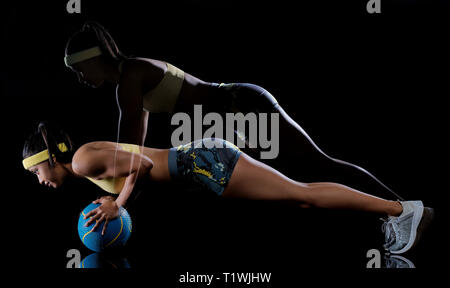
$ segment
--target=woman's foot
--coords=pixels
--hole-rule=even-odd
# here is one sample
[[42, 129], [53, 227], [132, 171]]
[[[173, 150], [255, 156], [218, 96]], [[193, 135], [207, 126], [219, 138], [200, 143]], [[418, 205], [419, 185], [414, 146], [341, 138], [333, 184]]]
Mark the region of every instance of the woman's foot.
[[384, 248], [391, 253], [396, 254], [401, 254], [406, 252], [412, 248], [417, 242], [422, 232], [431, 221], [434, 213], [432, 208], [424, 208], [422, 201], [405, 201], [400, 203], [404, 209], [398, 217], [390, 216], [387, 219], [383, 220], [382, 230], [385, 234], [385, 241]]

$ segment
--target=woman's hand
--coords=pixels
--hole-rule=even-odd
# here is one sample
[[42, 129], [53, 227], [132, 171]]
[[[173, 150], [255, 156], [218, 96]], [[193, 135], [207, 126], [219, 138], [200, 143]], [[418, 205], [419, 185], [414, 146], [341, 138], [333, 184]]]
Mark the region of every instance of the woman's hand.
[[105, 196], [91, 202], [95, 204], [101, 203], [101, 206], [97, 207], [97, 208], [92, 210], [85, 215], [84, 220], [91, 216], [91, 219], [84, 226], [88, 226], [92, 224], [92, 222], [96, 221], [96, 223], [90, 231], [94, 231], [104, 220], [105, 222], [102, 231], [102, 236], [106, 230], [109, 221], [119, 216], [119, 207], [116, 202], [114, 198], [110, 196]]

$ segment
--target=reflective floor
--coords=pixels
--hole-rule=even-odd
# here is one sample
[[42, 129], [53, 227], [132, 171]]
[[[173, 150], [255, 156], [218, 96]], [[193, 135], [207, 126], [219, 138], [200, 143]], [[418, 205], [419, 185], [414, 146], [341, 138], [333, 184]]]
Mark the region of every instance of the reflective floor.
[[317, 209], [300, 209], [287, 205], [260, 202], [238, 201], [226, 201], [206, 199], [201, 201], [180, 202], [175, 206], [142, 210], [138, 207], [130, 212], [133, 222], [133, 230], [132, 235], [125, 248], [117, 252], [93, 253], [84, 246], [79, 239], [74, 239], [82, 256], [80, 266], [84, 268], [131, 268], [141, 269], [154, 268], [156, 263], [159, 269], [170, 271], [215, 271], [219, 272], [232, 270], [251, 271], [260, 269], [267, 271], [284, 271], [293, 269], [324, 270], [386, 268], [390, 269], [405, 268], [440, 269], [443, 265], [439, 255], [440, 248], [435, 244], [440, 234], [440, 220], [437, 216], [433, 223], [425, 232], [415, 249], [401, 255], [386, 254], [382, 247], [384, 238], [381, 228], [381, 221], [376, 217], [363, 213], [347, 211], [333, 211]]
[[[115, 269], [127, 269], [132, 268], [127, 259], [126, 256], [127, 255], [106, 253], [95, 252], [90, 254], [81, 260], [78, 268], [83, 268], [87, 269], [92, 268]], [[367, 268], [384, 268], [388, 269], [411, 268], [416, 268], [415, 264], [409, 259], [404, 256], [388, 254], [384, 254], [381, 258], [377, 258], [373, 261], [368, 264]]]

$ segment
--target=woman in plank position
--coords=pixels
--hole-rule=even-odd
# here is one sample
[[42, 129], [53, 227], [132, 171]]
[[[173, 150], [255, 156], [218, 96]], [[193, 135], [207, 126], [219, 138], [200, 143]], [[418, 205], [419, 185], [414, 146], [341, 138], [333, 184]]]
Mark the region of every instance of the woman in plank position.
[[157, 149], [130, 144], [101, 141], [88, 143], [75, 150], [74, 146], [68, 135], [59, 129], [53, 128], [42, 122], [38, 128], [26, 141], [23, 151], [23, 167], [35, 174], [41, 184], [57, 188], [69, 177], [84, 177], [96, 184], [106, 191], [118, 195], [116, 199], [112, 197], [104, 197], [95, 201], [102, 204], [85, 216], [92, 217], [88, 223], [97, 222], [93, 229], [96, 229], [101, 222], [105, 221], [104, 230], [110, 220], [118, 216], [119, 208], [125, 204], [131, 193], [136, 180], [145, 178], [155, 181], [182, 181], [187, 184], [205, 188], [222, 197], [233, 197], [260, 200], [271, 200], [275, 201], [286, 200], [295, 202], [300, 207], [315, 207], [333, 209], [351, 209], [374, 213], [387, 217], [383, 225], [386, 242], [383, 246], [392, 253], [404, 253], [413, 247], [421, 233], [431, 220], [433, 213], [433, 209], [424, 207], [422, 201], [392, 201], [376, 197], [337, 183], [326, 182], [314, 183], [304, 183], [292, 180], [271, 167], [252, 158], [241, 151], [234, 145], [222, 139], [201, 139], [188, 144], [168, 149]]

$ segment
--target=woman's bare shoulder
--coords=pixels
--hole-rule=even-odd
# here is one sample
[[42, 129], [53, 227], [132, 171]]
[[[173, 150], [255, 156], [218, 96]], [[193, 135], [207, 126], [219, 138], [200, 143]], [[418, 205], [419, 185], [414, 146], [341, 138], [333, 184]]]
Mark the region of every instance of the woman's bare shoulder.
[[82, 175], [88, 176], [92, 174], [92, 170], [96, 170], [95, 168], [98, 156], [96, 157], [99, 151], [103, 151], [107, 150], [116, 149], [117, 143], [105, 141], [96, 141], [94, 142], [90, 142], [82, 145], [74, 154], [72, 161], [72, 167], [75, 173]]
[[122, 62], [122, 73], [125, 74], [148, 73], [156, 73], [154, 74], [164, 73], [167, 65], [162, 61], [154, 59], [148, 58], [142, 58], [128, 58]]

